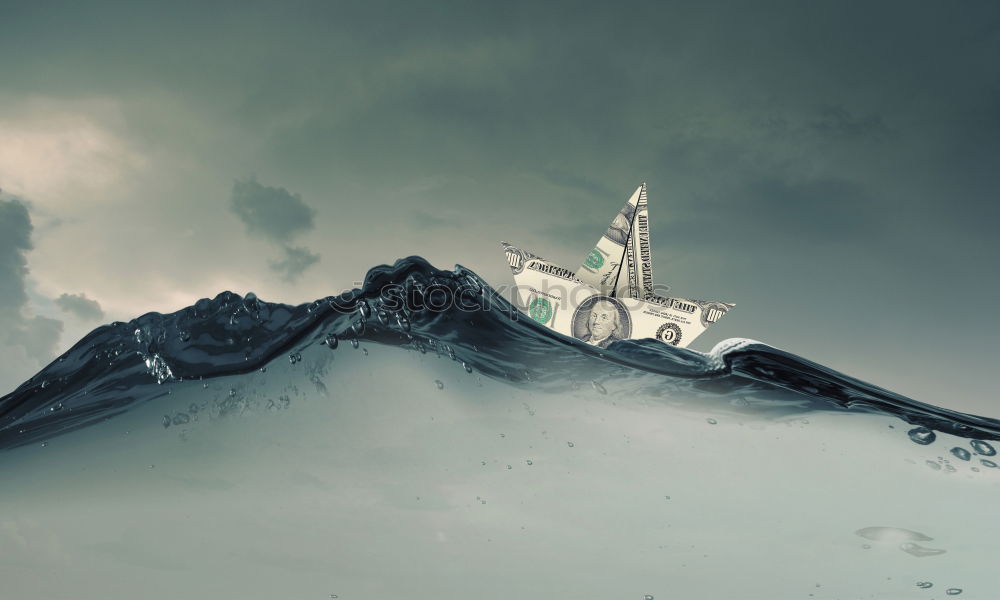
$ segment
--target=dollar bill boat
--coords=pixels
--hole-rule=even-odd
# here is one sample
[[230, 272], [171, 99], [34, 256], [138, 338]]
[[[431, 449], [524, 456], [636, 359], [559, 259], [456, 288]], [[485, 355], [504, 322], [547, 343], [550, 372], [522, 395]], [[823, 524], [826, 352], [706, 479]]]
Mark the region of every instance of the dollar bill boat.
[[653, 338], [670, 345], [685, 347], [735, 306], [731, 303], [658, 296], [655, 292], [652, 276], [648, 209], [646, 185], [642, 184], [635, 190], [578, 269], [574, 272], [506, 242], [501, 242], [513, 275], [521, 309], [532, 319], [560, 333], [603, 348], [617, 340], [628, 339]]

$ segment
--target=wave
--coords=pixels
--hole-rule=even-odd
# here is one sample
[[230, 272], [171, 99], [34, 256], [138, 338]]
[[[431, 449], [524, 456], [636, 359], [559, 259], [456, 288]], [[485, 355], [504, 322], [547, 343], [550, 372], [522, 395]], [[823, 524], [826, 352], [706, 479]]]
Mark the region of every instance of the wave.
[[787, 416], [817, 410], [857, 411], [895, 416], [915, 426], [910, 438], [919, 443], [931, 443], [935, 431], [982, 440], [1000, 440], [1000, 420], [958, 412], [913, 400], [768, 345], [748, 339], [729, 339], [707, 353], [673, 347], [654, 340], [623, 340], [602, 349], [559, 335], [527, 318], [474, 272], [457, 264], [453, 271], [437, 269], [416, 255], [370, 269], [361, 288], [296, 306], [262, 301], [250, 292], [245, 297], [228, 291], [170, 314], [149, 313], [129, 321], [100, 326], [0, 401], [0, 449], [36, 443], [118, 416], [139, 404], [169, 395], [172, 383], [256, 372], [284, 356], [294, 363], [303, 349], [319, 343], [333, 349], [366, 341], [417, 352], [442, 354], [485, 376], [517, 385], [555, 392], [588, 384], [600, 392], [610, 380], [621, 390], [640, 392], [672, 402], [722, 403], [732, 410]]

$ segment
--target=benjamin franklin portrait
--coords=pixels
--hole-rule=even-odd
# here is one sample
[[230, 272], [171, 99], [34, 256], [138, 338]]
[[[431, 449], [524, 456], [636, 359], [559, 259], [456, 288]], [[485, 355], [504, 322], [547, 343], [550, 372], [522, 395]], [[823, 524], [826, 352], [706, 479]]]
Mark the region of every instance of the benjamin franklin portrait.
[[615, 341], [629, 338], [631, 333], [631, 320], [628, 312], [617, 299], [605, 296], [593, 296], [580, 304], [574, 312], [572, 323], [572, 332], [573, 336], [591, 345], [605, 348]]

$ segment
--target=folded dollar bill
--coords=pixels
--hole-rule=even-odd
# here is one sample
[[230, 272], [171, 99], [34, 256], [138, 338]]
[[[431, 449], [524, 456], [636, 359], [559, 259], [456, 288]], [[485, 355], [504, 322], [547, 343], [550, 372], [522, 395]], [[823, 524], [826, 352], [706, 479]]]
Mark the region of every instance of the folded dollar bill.
[[603, 348], [617, 340], [626, 339], [653, 338], [674, 346], [685, 347], [735, 305], [728, 303], [658, 296], [653, 289], [646, 187], [643, 183], [634, 192], [577, 271], [571, 271], [506, 242], [502, 242], [524, 312], [534, 320], [558, 332]]

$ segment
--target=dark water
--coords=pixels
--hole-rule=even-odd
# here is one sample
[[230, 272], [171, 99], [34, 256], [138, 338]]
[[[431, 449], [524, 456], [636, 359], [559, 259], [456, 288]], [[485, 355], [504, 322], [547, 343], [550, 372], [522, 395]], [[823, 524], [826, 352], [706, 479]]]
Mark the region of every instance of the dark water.
[[684, 401], [758, 415], [786, 416], [817, 411], [853, 411], [895, 416], [912, 425], [911, 440], [930, 444], [936, 431], [976, 440], [1000, 440], [1000, 420], [961, 413], [912, 400], [762, 343], [738, 338], [722, 342], [707, 354], [671, 347], [652, 340], [621, 341], [604, 350], [555, 334], [524, 316], [476, 274], [459, 266], [454, 271], [438, 270], [417, 256], [370, 269], [361, 289], [297, 306], [266, 302], [254, 297], [226, 292], [171, 314], [149, 313], [126, 323], [118, 322], [95, 329], [45, 369], [0, 400], [0, 447], [7, 448], [45, 442], [65, 433], [111, 419], [142, 404], [164, 398], [178, 382], [259, 372], [278, 357], [296, 363], [304, 349], [314, 345], [341, 346], [365, 342], [397, 347], [407, 351], [443, 355], [463, 364], [466, 370], [517, 386], [556, 392], [591, 387], [601, 393], [604, 380], [654, 399], [688, 398]]

